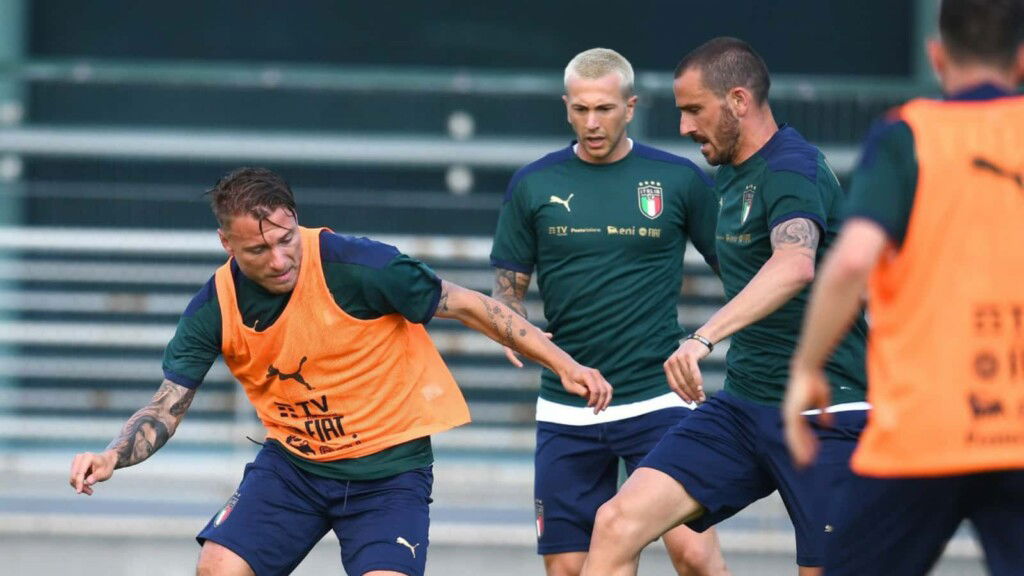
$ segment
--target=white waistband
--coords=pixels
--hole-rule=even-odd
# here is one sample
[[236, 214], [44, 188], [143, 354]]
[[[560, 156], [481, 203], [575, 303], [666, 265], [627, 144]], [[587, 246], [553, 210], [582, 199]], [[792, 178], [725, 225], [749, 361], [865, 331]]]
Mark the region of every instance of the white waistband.
[[[859, 402], [854, 402], [838, 404], [827, 407], [824, 411], [830, 413], [871, 409], [870, 403], [863, 401]], [[821, 414], [823, 410], [817, 409], [813, 409], [802, 412], [803, 415], [814, 415]]]
[[694, 409], [698, 406], [694, 403], [686, 404], [676, 393], [668, 393], [650, 399], [632, 403], [612, 406], [595, 415], [590, 407], [579, 407], [566, 405], [538, 398], [536, 412], [536, 420], [546, 422], [568, 425], [588, 425], [605, 423], [626, 419], [667, 408], [676, 407], [684, 407]]

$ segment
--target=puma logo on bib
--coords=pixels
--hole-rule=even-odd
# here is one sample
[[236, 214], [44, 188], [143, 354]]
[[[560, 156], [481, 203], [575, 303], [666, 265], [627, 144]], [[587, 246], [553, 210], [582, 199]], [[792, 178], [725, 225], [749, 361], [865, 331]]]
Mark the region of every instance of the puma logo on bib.
[[266, 377], [270, 378], [276, 376], [282, 381], [294, 380], [306, 387], [309, 391], [315, 389], [308, 383], [305, 380], [301, 373], [302, 367], [308, 357], [303, 356], [296, 371], [291, 373], [285, 373], [276, 368], [271, 364], [268, 369]]

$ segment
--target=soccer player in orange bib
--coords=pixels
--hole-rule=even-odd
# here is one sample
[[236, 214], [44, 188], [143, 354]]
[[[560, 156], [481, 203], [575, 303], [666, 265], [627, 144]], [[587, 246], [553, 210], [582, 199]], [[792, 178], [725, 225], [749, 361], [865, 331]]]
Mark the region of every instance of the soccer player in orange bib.
[[840, 335], [858, 311], [866, 288], [872, 325], [867, 356], [869, 401], [874, 407], [851, 463], [855, 474], [830, 498], [845, 521], [835, 524], [826, 544], [826, 574], [926, 574], [962, 520], [969, 518], [979, 536], [991, 574], [1024, 574], [1024, 290], [1024, 98], [1015, 93], [1024, 53], [1024, 3], [1020, 0], [943, 0], [939, 18], [940, 39], [928, 43], [929, 55], [946, 95], [945, 100], [916, 99], [890, 112], [869, 137], [853, 183], [847, 220], [811, 297], [800, 344], [793, 360], [784, 408], [788, 443], [797, 464], [806, 464], [815, 458], [816, 445], [801, 411], [828, 403], [829, 391], [822, 368]]
[[596, 412], [610, 403], [611, 388], [598, 371], [581, 366], [524, 319], [496, 300], [438, 278], [428, 267], [386, 244], [299, 226], [294, 196], [285, 181], [267, 169], [242, 168], [223, 177], [209, 193], [220, 239], [229, 259], [190, 302], [163, 357], [164, 380], [151, 403], [134, 414], [104, 452], [78, 454], [72, 463], [70, 482], [78, 493], [92, 494], [95, 483], [109, 479], [114, 470], [140, 463], [165, 444], [181, 422], [213, 361], [220, 355], [245, 390], [267, 431], [265, 446], [248, 466], [236, 493], [196, 537], [202, 546], [197, 573], [230, 575], [289, 574], [329, 529], [340, 539], [344, 569], [352, 575], [423, 575], [427, 553], [433, 454], [429, 435], [470, 422], [466, 402], [423, 326], [434, 316], [455, 319], [555, 371], [568, 392], [583, 396]]

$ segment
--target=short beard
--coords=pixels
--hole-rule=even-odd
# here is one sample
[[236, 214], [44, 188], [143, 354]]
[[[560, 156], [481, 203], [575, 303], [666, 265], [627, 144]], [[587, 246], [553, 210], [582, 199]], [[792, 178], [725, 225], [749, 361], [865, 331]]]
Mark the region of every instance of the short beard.
[[716, 157], [707, 159], [708, 163], [713, 166], [727, 164], [731, 164], [735, 156], [738, 145], [740, 133], [739, 120], [728, 107], [727, 105], [721, 104], [721, 119], [715, 130], [715, 140], [720, 144], [720, 152]]

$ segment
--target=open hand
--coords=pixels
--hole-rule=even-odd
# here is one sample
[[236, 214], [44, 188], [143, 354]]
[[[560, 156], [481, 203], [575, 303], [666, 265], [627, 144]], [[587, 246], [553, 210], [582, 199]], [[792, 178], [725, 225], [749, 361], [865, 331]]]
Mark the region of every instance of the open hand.
[[117, 460], [117, 454], [112, 449], [101, 453], [93, 453], [89, 452], [77, 454], [72, 461], [69, 483], [78, 494], [93, 495], [93, 484], [107, 480], [112, 476]]

